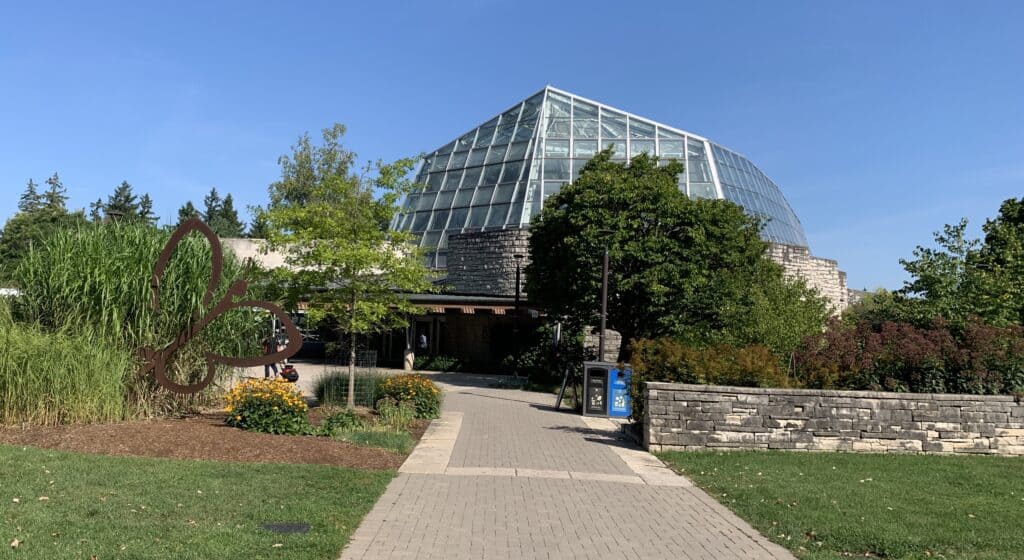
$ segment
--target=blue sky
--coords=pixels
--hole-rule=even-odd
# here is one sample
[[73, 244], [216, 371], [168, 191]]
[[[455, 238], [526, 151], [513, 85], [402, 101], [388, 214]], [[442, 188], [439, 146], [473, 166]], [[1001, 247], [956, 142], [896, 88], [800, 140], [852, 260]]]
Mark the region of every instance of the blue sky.
[[72, 207], [85, 207], [124, 179], [153, 196], [159, 216], [171, 220], [186, 199], [199, 203], [211, 186], [233, 194], [242, 206], [264, 202], [267, 185], [278, 176], [277, 160], [301, 133], [341, 122], [348, 126], [346, 145], [365, 159], [393, 159], [435, 148], [547, 84], [709, 137], [749, 157], [780, 186], [804, 225], [814, 254], [838, 260], [852, 287], [900, 286], [904, 276], [898, 261], [945, 223], [968, 217], [976, 233], [1003, 199], [1024, 193], [1024, 2], [761, 2], [668, 2], [648, 5], [594, 2], [453, 2], [397, 3], [381, 1], [359, 5], [336, 2], [104, 3], [103, 7], [41, 2], [8, 4], [0, 19], [0, 218], [10, 217], [28, 177], [40, 182], [57, 170], [70, 190]]

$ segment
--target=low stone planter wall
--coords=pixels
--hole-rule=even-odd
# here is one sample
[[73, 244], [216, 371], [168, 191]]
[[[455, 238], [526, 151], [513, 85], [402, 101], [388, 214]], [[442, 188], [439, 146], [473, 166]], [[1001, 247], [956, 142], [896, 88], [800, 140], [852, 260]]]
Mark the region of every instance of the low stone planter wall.
[[643, 435], [645, 447], [652, 451], [711, 449], [779, 449], [825, 451], [969, 453], [974, 454], [1024, 455], [1024, 406], [1012, 396], [995, 396], [750, 388], [661, 383], [647, 383], [644, 391], [646, 402]]

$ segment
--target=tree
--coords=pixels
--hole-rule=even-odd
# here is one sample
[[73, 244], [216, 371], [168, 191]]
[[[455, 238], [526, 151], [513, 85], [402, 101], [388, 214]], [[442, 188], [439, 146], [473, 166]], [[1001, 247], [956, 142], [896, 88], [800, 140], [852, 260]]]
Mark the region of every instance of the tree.
[[197, 209], [196, 209], [191, 201], [188, 201], [178, 209], [178, 225], [180, 225], [186, 221], [193, 218], [199, 217], [200, 215]]
[[994, 324], [1003, 325], [1013, 323], [1024, 324], [1024, 196], [1020, 199], [1008, 199], [1002, 203], [997, 217], [988, 221], [982, 226], [985, 236], [982, 246], [972, 260], [972, 264], [978, 271], [974, 294], [979, 314], [986, 317]]
[[266, 239], [269, 235], [269, 225], [264, 215], [257, 209], [250, 209], [254, 211], [254, 216], [248, 232], [246, 232], [246, 237], [256, 239]]
[[153, 212], [153, 203], [149, 193], [145, 193], [139, 198], [138, 215], [139, 219], [150, 225], [155, 225], [159, 218]]
[[36, 183], [30, 178], [25, 189], [19, 200], [18, 208], [20, 212], [31, 212], [39, 208], [43, 203], [43, 198], [38, 192]]
[[967, 220], [962, 220], [954, 225], [946, 224], [941, 231], [933, 232], [936, 248], [918, 246], [913, 252], [914, 259], [901, 259], [900, 262], [911, 278], [898, 293], [910, 299], [906, 305], [912, 308], [909, 313], [916, 318], [916, 322], [927, 322], [936, 317], [942, 317], [955, 324], [962, 324], [967, 317], [976, 311], [968, 295], [972, 289], [974, 270], [969, 262], [972, 253], [977, 249], [979, 241], [966, 238]]
[[374, 180], [364, 180], [352, 171], [355, 155], [340, 144], [345, 127], [337, 124], [322, 131], [322, 145], [314, 146], [307, 133], [292, 148], [292, 154], [278, 159], [282, 169], [281, 179], [269, 186], [269, 207], [258, 211], [257, 219], [267, 221], [268, 247], [283, 252], [288, 268], [275, 271], [277, 277], [287, 288], [289, 303], [308, 300], [311, 319], [335, 321], [342, 326], [350, 341], [349, 387], [348, 404], [354, 406], [354, 376], [356, 336], [407, 326], [407, 315], [420, 311], [401, 294], [429, 292], [433, 288], [430, 275], [409, 233], [389, 231], [387, 224], [396, 211], [398, 198], [411, 185], [407, 177], [413, 166], [412, 159], [403, 159], [391, 164], [376, 163]]
[[103, 221], [104, 217], [104, 212], [105, 206], [101, 198], [99, 198], [90, 204], [90, 208], [89, 219], [93, 222], [97, 223]]
[[109, 196], [103, 208], [105, 218], [116, 220], [133, 221], [139, 217], [139, 208], [137, 196], [133, 192], [133, 187], [126, 181], [122, 181], [122, 183], [116, 187], [114, 193]]
[[49, 209], [58, 211], [62, 211], [66, 210], [66, 202], [67, 200], [66, 189], [63, 185], [56, 171], [51, 177], [46, 180], [48, 187], [42, 196], [45, 206]]
[[[763, 342], [750, 339], [770, 329], [770, 323], [752, 327], [749, 323], [754, 304], [762, 306], [760, 316], [801, 307], [800, 296], [809, 307], [820, 306], [813, 293], [802, 287], [787, 287], [779, 269], [765, 257], [766, 243], [759, 238], [760, 223], [736, 205], [724, 200], [692, 200], [679, 191], [677, 175], [683, 171], [682, 165], [674, 161], [662, 167], [650, 156], [640, 154], [627, 164], [612, 162], [609, 149], [589, 161], [577, 180], [546, 201], [540, 216], [531, 226], [530, 248], [531, 262], [526, 269], [528, 296], [555, 317], [566, 317], [573, 329], [597, 324], [600, 306], [601, 260], [605, 245], [610, 255], [608, 327], [622, 333], [624, 341], [672, 335], [694, 345], [715, 342]], [[775, 283], [771, 289], [758, 287], [767, 279]]]
[[242, 237], [245, 229], [244, 224], [240, 221], [237, 210], [235, 209], [232, 196], [229, 192], [224, 198], [215, 222], [219, 228], [215, 230], [219, 236], [233, 238]]
[[203, 217], [205, 222], [213, 228], [213, 221], [219, 217], [222, 204], [222, 200], [215, 187], [212, 187], [209, 193], [205, 196], [203, 201], [204, 205]]

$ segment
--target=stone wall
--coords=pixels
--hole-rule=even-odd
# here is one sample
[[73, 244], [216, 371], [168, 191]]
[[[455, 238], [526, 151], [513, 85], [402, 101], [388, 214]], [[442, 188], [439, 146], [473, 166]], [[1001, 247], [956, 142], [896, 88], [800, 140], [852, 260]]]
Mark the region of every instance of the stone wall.
[[837, 262], [833, 260], [815, 257], [811, 255], [808, 248], [795, 246], [771, 243], [768, 252], [768, 256], [783, 267], [786, 276], [792, 278], [796, 277], [803, 278], [810, 287], [815, 288], [831, 303], [834, 314], [839, 314], [849, 306], [849, 296], [846, 280], [846, 273], [839, 270]]
[[[463, 294], [475, 294], [511, 296], [515, 294], [515, 280], [516, 260], [512, 255], [519, 254], [525, 255], [520, 265], [524, 271], [529, 261], [528, 229], [511, 229], [463, 233], [450, 236], [448, 244], [447, 277], [445, 282], [451, 292]], [[525, 274], [521, 276], [521, 288], [525, 287]]]
[[1024, 406], [1012, 396], [996, 396], [744, 388], [663, 383], [646, 383], [645, 391], [644, 445], [652, 451], [708, 449], [783, 449], [809, 451], [912, 452], [1009, 455], [1024, 455]]

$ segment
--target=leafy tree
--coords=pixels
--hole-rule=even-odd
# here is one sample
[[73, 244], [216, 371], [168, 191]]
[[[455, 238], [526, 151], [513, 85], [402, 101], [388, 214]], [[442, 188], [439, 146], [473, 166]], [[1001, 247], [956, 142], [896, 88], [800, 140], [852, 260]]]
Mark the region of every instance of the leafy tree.
[[289, 269], [274, 271], [287, 289], [290, 303], [308, 300], [311, 319], [337, 322], [351, 338], [348, 405], [354, 405], [354, 366], [357, 335], [379, 332], [407, 325], [407, 316], [418, 311], [402, 294], [432, 291], [430, 275], [409, 233], [390, 231], [386, 225], [397, 209], [397, 200], [410, 183], [407, 177], [413, 166], [412, 159], [403, 159], [391, 164], [376, 163], [374, 180], [366, 182], [352, 170], [356, 155], [341, 146], [344, 126], [337, 124], [322, 131], [322, 145], [314, 145], [307, 133], [292, 148], [292, 154], [278, 159], [282, 169], [282, 178], [269, 187], [270, 203], [256, 217], [267, 222], [269, 247], [283, 252]]
[[178, 226], [187, 220], [201, 216], [191, 201], [188, 201], [178, 209]]
[[[568, 185], [546, 202], [543, 211], [531, 227], [530, 250], [532, 260], [526, 270], [528, 294], [553, 316], [566, 316], [573, 329], [597, 324], [600, 306], [601, 260], [606, 244], [610, 255], [608, 327], [622, 333], [624, 341], [671, 336], [696, 344], [719, 342], [757, 342], [779, 324], [768, 320], [770, 313], [799, 311], [807, 315], [797, 323], [801, 329], [821, 327], [821, 301], [801, 285], [788, 285], [781, 277], [781, 269], [765, 257], [766, 243], [759, 238], [760, 223], [736, 205], [722, 200], [692, 200], [679, 191], [677, 175], [683, 171], [682, 165], [674, 161], [662, 167], [648, 155], [637, 156], [629, 163], [613, 163], [608, 149], [587, 163], [577, 181]], [[775, 350], [784, 351], [793, 341], [775, 340]]]
[[966, 317], [975, 311], [968, 295], [972, 289], [974, 270], [969, 262], [970, 256], [978, 248], [978, 241], [966, 237], [967, 220], [962, 220], [954, 225], [945, 225], [942, 231], [933, 233], [937, 248], [918, 246], [913, 252], [914, 259], [900, 259], [901, 263], [911, 278], [900, 291], [901, 295], [914, 299], [905, 305], [911, 307], [910, 313], [918, 322], [929, 321], [935, 317], [942, 317], [956, 324], [962, 324]]
[[19, 200], [18, 209], [22, 212], [31, 212], [39, 208], [43, 203], [43, 198], [38, 192], [36, 183], [30, 178], [25, 189]]
[[1008, 199], [1002, 203], [997, 217], [988, 221], [982, 226], [985, 234], [983, 243], [972, 262], [978, 272], [974, 295], [979, 314], [986, 317], [995, 324], [1003, 325], [1013, 323], [1024, 324], [1024, 196], [1020, 199]]

